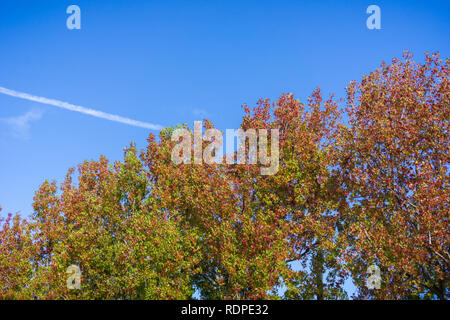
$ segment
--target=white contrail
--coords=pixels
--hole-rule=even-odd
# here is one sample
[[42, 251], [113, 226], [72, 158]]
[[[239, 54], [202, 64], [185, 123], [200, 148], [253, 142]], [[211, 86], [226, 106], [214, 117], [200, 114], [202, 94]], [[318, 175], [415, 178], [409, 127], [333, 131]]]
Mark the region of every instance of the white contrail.
[[0, 87], [0, 93], [11, 96], [24, 99], [41, 103], [58, 107], [72, 111], [78, 112], [90, 115], [96, 117], [101, 118], [112, 121], [123, 123], [129, 125], [140, 127], [153, 130], [158, 130], [162, 129], [162, 125], [153, 124], [139, 121], [123, 117], [84, 107], [75, 105], [65, 102], [32, 95], [25, 93], [12, 90], [2, 87]]

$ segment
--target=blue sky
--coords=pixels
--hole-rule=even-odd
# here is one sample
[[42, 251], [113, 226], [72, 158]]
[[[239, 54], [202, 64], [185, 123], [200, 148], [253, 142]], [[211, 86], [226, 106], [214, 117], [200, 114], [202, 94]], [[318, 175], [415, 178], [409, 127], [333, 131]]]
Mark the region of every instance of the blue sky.
[[[168, 126], [209, 118], [218, 128], [238, 128], [241, 119], [243, 102], [253, 106], [259, 98], [276, 99], [282, 93], [291, 92], [304, 101], [316, 86], [320, 86], [325, 94], [334, 93], [341, 98], [350, 80], [358, 80], [385, 61], [398, 57], [407, 49], [413, 52], [417, 60], [423, 60], [425, 51], [432, 52], [439, 51], [444, 59], [449, 57], [450, 1], [282, 1], [213, 1], [98, 1], [1, 0], [0, 5], [0, 86], [35, 95], [60, 100], [142, 121]], [[31, 205], [34, 192], [45, 179], [62, 180], [69, 168], [87, 159], [97, 159], [101, 154], [112, 160], [121, 160], [123, 148], [133, 141], [140, 147], [145, 147], [149, 130], [109, 121], [62, 109], [0, 94], [0, 205], [4, 208], [0, 216], [19, 211], [26, 216], [32, 213]], [[82, 30], [68, 30], [66, 26], [66, 7], [76, 3], [81, 9]], [[366, 26], [366, 7], [376, 3], [381, 9], [381, 30], [369, 30]]]
[[[320, 86], [325, 94], [333, 92], [343, 97], [345, 85], [377, 67], [383, 60], [388, 61], [408, 48], [422, 61], [425, 51], [440, 51], [444, 58], [449, 57], [450, 1], [217, 1], [108, 1], [41, 1], [1, 0], [0, 8], [0, 86], [40, 96], [61, 100], [138, 120], [167, 126], [209, 118], [221, 129], [238, 127], [242, 116], [241, 104], [253, 105], [259, 98], [277, 98], [281, 93], [291, 92], [304, 101], [315, 87]], [[121, 160], [123, 148], [132, 140], [143, 148], [150, 131], [0, 94], [0, 204], [4, 209], [1, 214], [20, 211], [24, 215], [30, 214], [33, 194], [44, 179], [62, 179], [68, 168], [86, 159], [96, 159], [102, 154], [113, 160]], [[81, 9], [82, 30], [69, 30], [66, 26], [66, 7], [76, 3]], [[366, 26], [366, 7], [376, 3], [381, 9], [381, 30], [369, 30]]]

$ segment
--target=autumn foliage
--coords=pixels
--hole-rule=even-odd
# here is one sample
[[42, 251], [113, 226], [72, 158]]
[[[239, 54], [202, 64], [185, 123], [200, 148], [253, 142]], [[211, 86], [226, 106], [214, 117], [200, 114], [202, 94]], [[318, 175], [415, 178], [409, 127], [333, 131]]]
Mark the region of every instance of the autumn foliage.
[[[394, 59], [390, 65], [385, 64], [358, 82], [352, 82], [347, 89], [347, 99], [341, 102], [332, 97], [325, 99], [317, 88], [305, 104], [286, 93], [272, 104], [268, 99], [259, 101], [253, 109], [245, 106], [241, 129], [279, 129], [280, 167], [275, 175], [261, 176], [259, 166], [248, 164], [174, 164], [170, 156], [175, 143], [171, 139], [172, 127], [162, 130], [158, 138], [150, 134], [147, 149], [138, 151], [133, 143], [124, 150], [124, 160], [111, 163], [103, 156], [97, 161], [87, 161], [70, 170], [61, 185], [46, 180], [35, 194], [33, 216], [28, 219], [10, 215], [0, 223], [0, 299], [187, 299], [197, 296], [207, 299], [349, 299], [343, 282], [351, 278], [357, 289], [355, 298], [374, 299], [449, 299], [450, 246], [449, 235], [449, 133], [450, 105], [449, 60], [443, 63], [438, 54], [427, 55], [424, 64], [416, 63], [408, 52], [401, 60]], [[71, 290], [66, 287], [67, 266], [78, 265], [82, 273], [82, 290]], [[370, 289], [366, 286], [367, 268], [374, 264], [381, 269], [381, 289]], [[205, 119], [204, 128], [213, 128], [213, 124]]]

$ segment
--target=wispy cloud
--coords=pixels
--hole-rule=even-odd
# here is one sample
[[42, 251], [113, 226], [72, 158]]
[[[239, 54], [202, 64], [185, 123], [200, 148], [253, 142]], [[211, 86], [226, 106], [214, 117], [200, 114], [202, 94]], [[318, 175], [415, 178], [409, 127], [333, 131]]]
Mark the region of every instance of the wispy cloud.
[[203, 109], [196, 108], [192, 110], [192, 112], [195, 116], [206, 117], [210, 116], [210, 113]]
[[27, 100], [38, 102], [44, 104], [50, 105], [69, 110], [86, 114], [96, 117], [129, 125], [133, 126], [140, 127], [152, 130], [158, 130], [162, 129], [162, 125], [148, 123], [135, 120], [112, 114], [111, 114], [81, 106], [74, 105], [69, 103], [57, 100], [36, 96], [29, 94], [1, 87], [0, 86], [0, 93], [11, 96]]
[[26, 140], [30, 139], [30, 131], [31, 123], [40, 120], [43, 114], [43, 110], [33, 109], [24, 114], [16, 117], [12, 117], [8, 118], [0, 119], [0, 122], [6, 123], [10, 128], [10, 134], [16, 138]]

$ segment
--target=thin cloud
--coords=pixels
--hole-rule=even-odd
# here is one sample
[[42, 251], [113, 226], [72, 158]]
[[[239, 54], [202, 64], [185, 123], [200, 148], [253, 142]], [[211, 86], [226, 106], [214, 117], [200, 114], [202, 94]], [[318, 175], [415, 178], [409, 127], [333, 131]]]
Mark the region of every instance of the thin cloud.
[[42, 118], [43, 110], [33, 109], [24, 114], [16, 117], [4, 118], [6, 119], [0, 119], [1, 122], [5, 123], [9, 126], [11, 130], [10, 132], [12, 136], [19, 139], [28, 140], [30, 137], [30, 133], [31, 123], [39, 120]]
[[201, 109], [196, 108], [192, 110], [192, 112], [195, 116], [206, 117], [210, 116], [209, 112], [205, 111], [207, 110]]
[[36, 96], [29, 94], [1, 87], [0, 86], [0, 93], [14, 97], [37, 102], [44, 104], [50, 105], [69, 110], [90, 115], [95, 117], [104, 119], [125, 124], [137, 127], [140, 127], [152, 130], [161, 130], [162, 126], [157, 124], [153, 124], [139, 121], [100, 111], [88, 108], [81, 106], [74, 105], [69, 103], [57, 100]]

